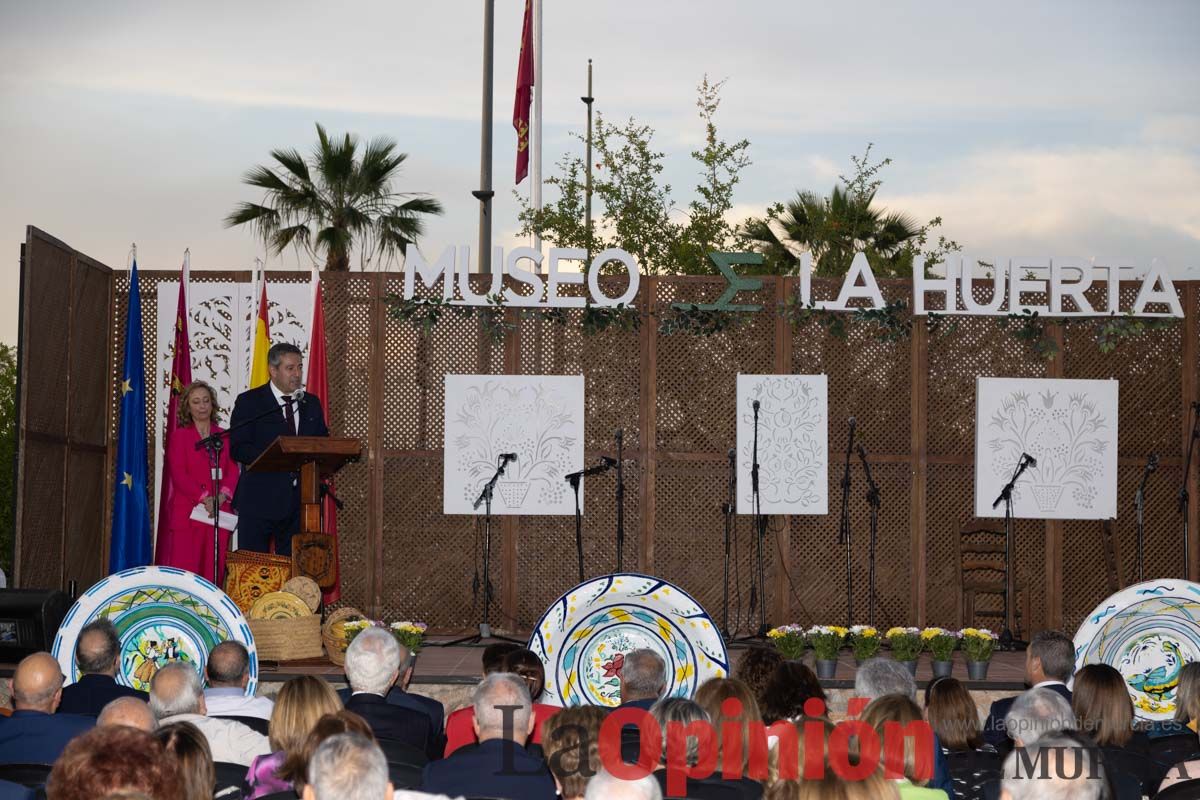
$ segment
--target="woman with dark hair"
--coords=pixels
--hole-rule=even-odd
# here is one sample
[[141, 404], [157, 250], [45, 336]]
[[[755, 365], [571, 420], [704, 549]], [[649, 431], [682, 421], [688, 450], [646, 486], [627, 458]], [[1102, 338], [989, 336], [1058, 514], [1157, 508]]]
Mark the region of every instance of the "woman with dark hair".
[[[562, 709], [558, 706], [537, 702], [545, 690], [545, 673], [541, 658], [526, 648], [517, 647], [506, 652], [496, 671], [515, 674], [525, 682], [530, 694], [535, 722], [535, 728], [527, 743], [541, 745], [543, 724]], [[463, 746], [476, 743], [477, 739], [473, 728], [474, 716], [473, 706], [467, 706], [451, 715], [455, 723], [453, 736], [448, 722], [446, 756]]]
[[216, 783], [215, 770], [210, 748], [206, 738], [194, 724], [185, 721], [170, 724], [157, 729], [154, 736], [163, 744], [166, 753], [174, 759], [179, 769], [181, 780], [177, 797], [181, 800], [209, 800], [213, 797]]
[[816, 698], [826, 705], [826, 696], [814, 672], [799, 661], [784, 661], [778, 665], [765, 686], [761, 699], [761, 710], [764, 721], [769, 724], [782, 720], [796, 720], [805, 716], [804, 703], [811, 698]]
[[1144, 733], [1134, 729], [1134, 710], [1127, 683], [1119, 671], [1106, 663], [1087, 664], [1075, 673], [1072, 694], [1072, 708], [1076, 717], [1078, 730], [1088, 735], [1100, 749], [1105, 766], [1129, 773], [1139, 781], [1143, 792], [1151, 793], [1163, 776], [1150, 757], [1150, 742]]
[[982, 800], [985, 796], [985, 785], [999, 779], [1002, 774], [1003, 759], [991, 746], [984, 744], [979, 709], [963, 684], [953, 677], [938, 677], [927, 685], [925, 696], [925, 715], [941, 746], [947, 769], [959, 800]]
[[733, 677], [743, 681], [752, 690], [761, 707], [767, 686], [776, 671], [785, 661], [780, 653], [774, 647], [750, 646], [742, 654], [734, 670]]

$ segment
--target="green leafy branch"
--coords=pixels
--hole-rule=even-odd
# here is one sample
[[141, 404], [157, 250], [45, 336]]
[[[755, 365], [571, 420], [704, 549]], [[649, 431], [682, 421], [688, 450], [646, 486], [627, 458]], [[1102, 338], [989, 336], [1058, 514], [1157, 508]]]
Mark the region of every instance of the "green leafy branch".
[[749, 312], [744, 312], [702, 308], [695, 304], [678, 303], [670, 306], [663, 315], [658, 328], [660, 334], [667, 336], [683, 333], [708, 337], [726, 332], [742, 326], [749, 318]]

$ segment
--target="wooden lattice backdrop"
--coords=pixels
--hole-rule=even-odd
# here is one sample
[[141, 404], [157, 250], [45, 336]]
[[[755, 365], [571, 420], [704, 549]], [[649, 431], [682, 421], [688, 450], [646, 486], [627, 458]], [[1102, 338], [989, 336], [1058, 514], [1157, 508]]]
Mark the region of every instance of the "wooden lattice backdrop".
[[[1147, 514], [1146, 575], [1152, 577], [1180, 574], [1181, 522], [1174, 506], [1186, 436], [1185, 406], [1200, 384], [1200, 283], [1177, 284], [1188, 318], [1166, 331], [1154, 331], [1101, 355], [1091, 325], [1055, 327], [1060, 357], [1044, 361], [989, 318], [952, 317], [934, 334], [918, 322], [909, 338], [882, 344], [863, 326], [851, 325], [848, 339], [833, 338], [815, 325], [794, 331], [776, 314], [765, 310], [734, 331], [709, 337], [658, 334], [657, 317], [671, 302], [712, 300], [724, 289], [723, 279], [698, 277], [643, 278], [638, 300], [645, 317], [640, 331], [582, 335], [576, 311], [565, 326], [504, 312], [517, 328], [493, 345], [476, 322], [446, 315], [429, 336], [388, 317], [385, 296], [402, 291], [401, 275], [332, 273], [323, 276], [334, 433], [362, 438], [366, 456], [340, 473], [337, 488], [347, 507], [339, 517], [344, 601], [387, 618], [422, 618], [439, 630], [471, 629], [479, 615], [471, 589], [478, 531], [472, 518], [442, 515], [443, 376], [447, 373], [585, 374], [587, 458], [613, 453], [613, 431], [625, 430], [627, 472], [625, 567], [652, 573], [683, 586], [720, 618], [727, 453], [734, 442], [734, 394], [737, 373], [828, 373], [832, 451], [840, 449], [847, 417], [855, 416], [883, 494], [878, 567], [879, 624], [957, 624], [959, 530], [972, 520], [975, 377], [981, 375], [1120, 379], [1119, 510], [1115, 531], [1121, 586], [1134, 580], [1134, 520], [1130, 503], [1146, 453], [1156, 449], [1163, 464], [1151, 484]], [[1016, 527], [1017, 580], [1030, 587], [1031, 628], [1074, 627], [1110, 591], [1100, 523], [1020, 521]], [[844, 553], [836, 541], [840, 470], [836, 455], [830, 469], [830, 515], [771, 519], [767, 611], [771, 622], [841, 622], [845, 617]], [[492, 620], [503, 628], [527, 630], [551, 601], [576, 582], [572, 517], [503, 517], [494, 528], [492, 578], [500, 602]], [[88, 532], [66, 530], [89, 553], [58, 569], [46, 569], [47, 552], [28, 540], [46, 534], [37, 510], [52, 496], [64, 505], [54, 480], [25, 481], [17, 576], [24, 586], [76, 579], [87, 586], [106, 562], [107, 508]], [[54, 344], [53, 308], [30, 311], [31, 290], [55, 274], [27, 255], [24, 266], [23, 378], [26, 386], [49, 386], [66, 370], [81, 369]], [[114, 297], [110, 314], [86, 317], [96, 338], [107, 343], [109, 474], [115, 447], [115, 384], [128, 290], [127, 274], [117, 270], [95, 293]], [[615, 568], [615, 509], [609, 477], [590, 481], [584, 522], [585, 554], [590, 576]], [[867, 512], [861, 468], [854, 465], [852, 507], [857, 617], [865, 617]], [[745, 619], [752, 562], [750, 523], [739, 517], [735, 565], [740, 581], [740, 616]], [[178, 279], [175, 271], [142, 271], [145, 341], [153, 343], [158, 281]], [[45, 434], [32, 435], [39, 397], [25, 391], [22, 444], [27, 472]], [[772, 308], [796, 289], [792, 280], [767, 279], [758, 297], [739, 296]], [[1192, 574], [1197, 575], [1200, 487], [1193, 471]], [[249, 281], [249, 272], [194, 272], [193, 281]], [[112, 475], [92, 472], [87, 496], [108, 498]], [[909, 283], [884, 281], [885, 296], [912, 300]], [[270, 273], [271, 281], [308, 281], [307, 273]], [[815, 280], [817, 298], [833, 297], [838, 285]]]

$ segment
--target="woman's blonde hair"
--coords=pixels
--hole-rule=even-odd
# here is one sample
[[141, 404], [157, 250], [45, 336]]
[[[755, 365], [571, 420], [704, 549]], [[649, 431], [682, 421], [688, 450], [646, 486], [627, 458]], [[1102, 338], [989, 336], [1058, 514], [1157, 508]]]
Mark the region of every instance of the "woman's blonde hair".
[[325, 714], [333, 714], [342, 710], [343, 705], [334, 689], [323, 679], [313, 676], [300, 676], [287, 681], [277, 695], [268, 728], [270, 747], [276, 751], [283, 751], [290, 755], [300, 748], [315, 725]]
[[1186, 725], [1200, 718], [1200, 662], [1190, 662], [1182, 668], [1175, 694], [1176, 705], [1175, 720]]
[[[927, 726], [920, 709], [914, 701], [902, 695], [886, 695], [871, 702], [862, 712], [861, 720], [877, 731], [881, 764], [886, 768], [885, 741], [885, 723], [897, 723], [906, 728], [914, 723], [919, 723]], [[903, 769], [904, 777], [914, 784], [922, 786], [926, 785], [932, 776], [917, 777], [918, 749], [921, 743], [916, 736], [904, 731], [903, 740]], [[926, 742], [932, 747], [933, 741], [932, 730], [926, 727], [930, 734]], [[927, 762], [931, 768], [934, 762], [935, 754], [931, 753]]]
[[[755, 695], [747, 684], [737, 678], [711, 678], [699, 687], [695, 695], [695, 702], [702, 707], [709, 716], [716, 732], [718, 744], [718, 754], [722, 753], [721, 740], [725, 733], [725, 724], [730, 723], [740, 727], [742, 739], [742, 769], [744, 774], [750, 769], [752, 754], [751, 724], [756, 724], [758, 735], [763, 733], [763, 720]], [[724, 714], [722, 708], [725, 700], [738, 700], [742, 712], [734, 716]], [[760, 781], [763, 776], [745, 775]]]
[[220, 408], [216, 392], [211, 385], [203, 381], [193, 381], [184, 388], [180, 395], [177, 411], [177, 422], [179, 426], [184, 427], [194, 425], [188, 401], [192, 392], [201, 388], [205, 389], [209, 392], [212, 406], [212, 414], [210, 419], [213, 424], [219, 423]]
[[177, 787], [183, 800], [207, 800], [213, 796], [216, 781], [214, 763], [208, 741], [196, 726], [189, 722], [181, 721], [157, 729], [155, 735], [167, 752], [175, 761], [180, 771], [181, 785]]

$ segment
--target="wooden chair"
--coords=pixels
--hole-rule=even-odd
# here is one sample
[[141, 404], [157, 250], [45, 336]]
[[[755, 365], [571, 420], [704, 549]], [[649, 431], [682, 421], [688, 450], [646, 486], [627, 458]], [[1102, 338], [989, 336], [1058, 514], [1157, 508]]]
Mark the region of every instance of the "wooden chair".
[[[957, 542], [959, 549], [959, 581], [960, 589], [957, 599], [958, 622], [960, 627], [983, 625], [997, 632], [1004, 629], [1005, 566], [1004, 562], [1005, 536], [1003, 530], [998, 531], [965, 524], [960, 531]], [[1030, 617], [1030, 598], [1023, 578], [1019, 571], [1014, 575], [1013, 588], [1014, 635], [1020, 639]], [[978, 600], [989, 595], [999, 599], [998, 606], [979, 607]]]

